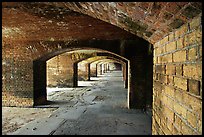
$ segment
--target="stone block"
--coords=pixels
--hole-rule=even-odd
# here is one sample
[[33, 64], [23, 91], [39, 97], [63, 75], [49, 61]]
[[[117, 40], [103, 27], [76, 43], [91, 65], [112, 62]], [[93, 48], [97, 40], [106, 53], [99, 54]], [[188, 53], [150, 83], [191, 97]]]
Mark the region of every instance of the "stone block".
[[172, 131], [173, 135], [182, 135], [180, 131], [174, 126], [173, 127], [173, 133]]
[[166, 74], [169, 75], [175, 75], [175, 66], [173, 65], [166, 65]]
[[167, 75], [167, 84], [172, 85], [174, 85], [174, 77], [170, 75]]
[[156, 73], [165, 74], [165, 65], [156, 65], [156, 67], [155, 70], [156, 68]]
[[187, 111], [187, 115], [186, 120], [187, 118], [188, 123], [190, 123], [190, 124], [193, 128], [197, 128], [197, 123], [198, 119], [197, 121], [197, 115], [189, 111]]
[[202, 65], [200, 64], [185, 64], [187, 65], [183, 65], [183, 75], [187, 77], [197, 79], [195, 80], [202, 79]]
[[168, 108], [166, 107], [164, 107], [163, 112], [166, 117], [171, 121], [173, 122], [174, 120], [174, 112]]
[[189, 25], [185, 24], [183, 26], [178, 29], [175, 33], [175, 38], [177, 38], [185, 34], [185, 32], [186, 34], [188, 30], [188, 26]]
[[173, 31], [169, 36], [169, 41], [170, 41], [174, 40], [174, 37], [175, 35]]
[[188, 43], [186, 43], [186, 46], [189, 46], [195, 44], [196, 40], [196, 31], [194, 31], [188, 34], [184, 36], [187, 37], [188, 41]]
[[174, 50], [176, 50], [176, 41], [175, 41], [168, 43], [166, 46], [166, 52], [170, 52]]
[[183, 65], [176, 65], [176, 75], [178, 76], [182, 76], [183, 74]]
[[162, 74], [157, 75], [159, 76], [158, 79], [161, 83], [163, 83], [167, 84], [167, 76]]
[[181, 51], [174, 52], [173, 55], [173, 62], [185, 62], [186, 60], [186, 50], [179, 50]]
[[181, 130], [182, 134], [187, 135], [192, 135], [193, 133], [193, 129], [191, 128], [187, 125], [185, 124], [187, 123], [182, 122], [182, 126]]
[[188, 52], [187, 57], [188, 55], [188, 60], [193, 60], [197, 59], [197, 47], [194, 47], [188, 50]]
[[194, 97], [194, 96], [187, 94], [183, 94], [183, 103], [188, 109], [193, 111], [193, 112], [198, 114], [198, 116], [202, 116], [202, 99]]
[[195, 18], [190, 22], [190, 29], [192, 30], [196, 28], [201, 25], [201, 17], [199, 16]]
[[172, 54], [167, 54], [163, 56], [162, 57], [162, 63], [171, 63], [172, 61]]
[[174, 77], [174, 83], [176, 87], [186, 91], [187, 89], [187, 79], [176, 77]]
[[168, 36], [165, 37], [161, 40], [160, 41], [161, 46], [166, 44], [168, 41]]
[[174, 93], [174, 97], [177, 102], [183, 102], [183, 94], [185, 93], [179, 90], [175, 90]]
[[155, 57], [154, 55], [153, 61], [154, 59], [154, 64], [157, 64], [158, 62], [158, 57]]
[[198, 95], [200, 95], [200, 81], [191, 79], [188, 79], [188, 91], [193, 94]]
[[184, 118], [186, 118], [187, 109], [183, 106], [181, 106], [178, 102], [174, 102], [173, 105], [174, 105], [173, 109], [174, 107], [174, 112], [183, 117]]
[[184, 37], [179, 38], [176, 42], [177, 42], [177, 49], [180, 49], [184, 47]]
[[202, 45], [202, 27], [200, 27], [196, 29], [195, 32], [195, 38], [196, 44], [201, 45]]
[[174, 119], [174, 124], [177, 128], [178, 131], [182, 130], [181, 129], [182, 120], [181, 119], [177, 114], [173, 115], [175, 116]]
[[169, 86], [165, 86], [165, 93], [170, 96], [173, 97], [174, 97], [174, 91], [175, 89], [174, 88]]

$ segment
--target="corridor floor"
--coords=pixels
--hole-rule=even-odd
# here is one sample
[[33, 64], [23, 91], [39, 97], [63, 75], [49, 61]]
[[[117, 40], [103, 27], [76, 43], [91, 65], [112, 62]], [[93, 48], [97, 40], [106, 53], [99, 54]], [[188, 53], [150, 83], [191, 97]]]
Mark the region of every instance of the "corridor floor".
[[75, 88], [48, 88], [48, 100], [50, 101], [50, 105], [40, 106], [34, 109], [49, 109], [49, 115], [42, 115], [30, 122], [24, 125], [20, 128], [14, 132], [8, 133], [14, 135], [151, 135], [151, 115], [144, 112], [140, 110], [132, 109], [127, 109], [127, 89], [124, 88], [124, 84], [122, 80], [122, 75], [121, 71], [113, 71], [97, 77], [91, 77], [91, 81], [79, 81], [79, 87]]

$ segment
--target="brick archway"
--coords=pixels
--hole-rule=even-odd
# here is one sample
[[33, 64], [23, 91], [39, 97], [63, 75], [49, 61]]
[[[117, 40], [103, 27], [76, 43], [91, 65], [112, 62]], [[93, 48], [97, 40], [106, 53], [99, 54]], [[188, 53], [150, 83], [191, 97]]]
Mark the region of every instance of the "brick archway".
[[[86, 47], [74, 48], [72, 45], [72, 48], [66, 48], [58, 50], [56, 50], [56, 52], [47, 53], [43, 55], [41, 55], [41, 57], [33, 61], [33, 95], [34, 93], [33, 99], [34, 103], [33, 106], [44, 104], [48, 103], [47, 102], [46, 84], [46, 61], [51, 58], [57, 55], [67, 52], [79, 50], [83, 49], [96, 50], [101, 50], [107, 53], [105, 54], [110, 56], [112, 56], [122, 59], [120, 60], [124, 60], [128, 61], [123, 57], [109, 51], [103, 50], [105, 49], [100, 49], [88, 47]], [[77, 63], [85, 59], [81, 59], [75, 62], [73, 67], [77, 65]], [[74, 74], [77, 74], [76, 69], [74, 69]], [[75, 84], [77, 80], [74, 80], [74, 82]], [[87, 59], [90, 57], [86, 58]]]

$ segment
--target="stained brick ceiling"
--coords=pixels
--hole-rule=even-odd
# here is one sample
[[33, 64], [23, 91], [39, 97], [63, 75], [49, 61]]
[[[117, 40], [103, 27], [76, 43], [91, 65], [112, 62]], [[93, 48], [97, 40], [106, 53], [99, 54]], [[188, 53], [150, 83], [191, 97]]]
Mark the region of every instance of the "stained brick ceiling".
[[[47, 18], [50, 23], [57, 21], [58, 28], [55, 24], [54, 26], [61, 31], [62, 31], [67, 24], [62, 23], [72, 19], [70, 17], [65, 15], [72, 15], [73, 20], [81, 15], [74, 12], [73, 11], [79, 12], [101, 20], [109, 23], [113, 25], [117, 26], [150, 42], [150, 43], [154, 43], [159, 40], [170, 32], [171, 32], [178, 28], [202, 12], [202, 2], [33, 2], [28, 3], [3, 3], [3, 7], [20, 7], [25, 12], [40, 16]], [[100, 38], [104, 35], [103, 26], [99, 26], [102, 28], [95, 31], [95, 35]], [[107, 33], [106, 35], [112, 36], [117, 29], [112, 27], [108, 28], [113, 33]], [[42, 29], [43, 22], [37, 22], [40, 24], [32, 25], [38, 28]], [[94, 23], [91, 17], [89, 24]], [[3, 27], [9, 24], [3, 22]], [[3, 11], [3, 15], [9, 14]], [[41, 8], [44, 4], [44, 10]], [[34, 20], [30, 20], [31, 24]], [[72, 28], [72, 32], [76, 29]], [[123, 33], [123, 36], [128, 34]], [[51, 18], [56, 21], [50, 20]], [[58, 9], [56, 12], [56, 7]], [[100, 37], [100, 32], [102, 32]], [[88, 33], [85, 35], [89, 35]], [[66, 33], [68, 32], [64, 31]]]

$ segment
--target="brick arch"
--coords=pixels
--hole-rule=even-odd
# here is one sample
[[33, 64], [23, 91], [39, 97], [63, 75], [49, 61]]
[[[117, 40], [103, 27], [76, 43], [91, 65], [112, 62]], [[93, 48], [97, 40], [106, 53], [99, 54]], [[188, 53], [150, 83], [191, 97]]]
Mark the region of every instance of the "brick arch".
[[117, 63], [121, 65], [122, 67], [122, 71], [124, 83], [124, 88], [127, 88], [127, 85], [125, 84], [128, 80], [127, 79], [127, 74], [126, 69], [128, 65], [128, 64], [122, 61], [115, 59], [103, 59], [101, 60], [96, 64], [99, 65], [99, 66], [103, 64], [105, 65], [104, 72], [110, 71], [109, 70], [107, 67], [107, 63]]
[[[128, 62], [124, 62], [120, 60], [112, 58], [110, 59], [102, 59], [100, 60], [95, 64], [100, 65], [108, 63], [117, 63], [123, 66], [122, 67], [123, 73], [122, 71], [123, 75], [123, 79], [125, 82], [126, 84], [127, 80], [127, 73], [129, 73], [125, 71], [129, 71], [125, 69], [128, 67]], [[127, 85], [123, 86], [126, 88], [127, 88]], [[105, 71], [107, 71], [106, 69]]]
[[56, 2], [48, 5], [53, 5], [59, 7], [64, 7], [71, 10], [102, 20], [111, 24], [117, 26], [138, 36], [144, 39], [153, 44], [163, 38], [171, 32], [177, 29], [202, 12], [202, 2], [94, 2], [96, 3], [88, 2], [66, 2], [58, 3]]
[[[80, 61], [75, 62], [76, 64], [81, 62], [82, 61], [86, 61], [88, 65], [89, 64], [90, 64], [94, 62], [99, 61], [103, 59], [111, 59], [119, 62], [123, 62], [122, 63], [127, 65], [129, 60], [128, 59], [123, 57], [123, 56], [118, 55], [111, 52], [107, 52], [108, 51], [101, 53], [102, 52], [97, 53], [97, 57], [101, 57], [102, 58], [97, 58], [95, 59], [94, 60], [95, 57], [91, 57], [86, 59], [78, 60]], [[92, 59], [93, 59], [94, 59], [93, 61]]]
[[[46, 11], [46, 4], [41, 7], [41, 3], [33, 3], [38, 5], [35, 6], [40, 8], [36, 8], [29, 3], [16, 3], [21, 6], [8, 7], [8, 5], [3, 8], [2, 28], [3, 32], [3, 51], [4, 57], [10, 51], [14, 51], [16, 62], [15, 60], [16, 65], [27, 66], [23, 72], [21, 68], [16, 69], [22, 73], [14, 74], [19, 77], [17, 85], [18, 83], [22, 87], [16, 90], [23, 90], [21, 95], [25, 98], [26, 105], [32, 106], [33, 104], [33, 97], [38, 99], [38, 92], [40, 96], [40, 92], [45, 89], [38, 88], [46, 83], [41, 82], [39, 85], [34, 83], [41, 81], [45, 73], [45, 61], [61, 53], [77, 48], [79, 49], [83, 47], [92, 48], [96, 48], [106, 50], [129, 59], [131, 59], [131, 65], [135, 63], [134, 59], [146, 54], [145, 50], [147, 49], [149, 43], [143, 39], [131, 34], [108, 23], [101, 22], [100, 20], [89, 18], [91, 16], [84, 16], [73, 13], [73, 14], [66, 16], [62, 16], [68, 19], [78, 17], [83, 17], [83, 19], [79, 19], [82, 24], [84, 23], [84, 20], [89, 21], [84, 27], [72, 24], [76, 29], [74, 29], [77, 33], [72, 34], [73, 30], [71, 31], [67, 28], [63, 26], [68, 24], [61, 24], [58, 19], [56, 23], [57, 14], [53, 14], [54, 20], [49, 20], [52, 14], [48, 14], [44, 15], [35, 11], [39, 9], [45, 11]], [[92, 26], [90, 30], [89, 26], [90, 20], [97, 23], [92, 25], [95, 25], [95, 27]], [[13, 33], [12, 37], [6, 35], [9, 29]], [[16, 93], [14, 85], [13, 92], [12, 94], [19, 95], [20, 92]], [[138, 87], [132, 87], [130, 92], [134, 92]], [[55, 10], [62, 9], [57, 6], [53, 6]], [[43, 102], [44, 98], [39, 98], [39, 102]], [[11, 21], [10, 17], [15, 21], [15, 25]], [[98, 23], [103, 26], [98, 28], [97, 22]], [[21, 75], [26, 76], [26, 80], [21, 77]], [[33, 90], [35, 90], [37, 94], [33, 95]], [[26, 89], [21, 85], [26, 85], [27, 89]], [[128, 41], [124, 43], [126, 44], [121, 44], [123, 41]], [[52, 3], [46, 3], [51, 5], [53, 9]], [[141, 85], [142, 80], [137, 85]], [[53, 10], [48, 9], [49, 13]], [[25, 5], [28, 5], [27, 9], [26, 10]], [[132, 74], [137, 71], [132, 71], [131, 75]], [[25, 104], [19, 103], [19, 105], [25, 105]], [[45, 96], [46, 92], [41, 95]], [[9, 83], [3, 82], [8, 85]], [[143, 63], [141, 67], [144, 67]], [[133, 66], [132, 70], [135, 68]], [[29, 98], [29, 101], [26, 100]], [[70, 27], [71, 24], [68, 25]], [[26, 91], [26, 95], [24, 94]], [[20, 34], [22, 35], [15, 35]]]
[[[97, 64], [100, 62], [107, 61], [109, 60], [110, 62], [111, 60], [116, 62], [120, 62], [120, 64], [123, 64], [124, 70], [123, 74], [125, 75], [124, 78], [124, 80], [126, 80], [125, 78], [127, 77], [126, 75], [126, 71], [125, 71], [127, 67], [126, 65], [128, 64], [128, 60], [124, 60], [123, 58], [117, 56], [113, 57], [111, 55], [113, 54], [109, 54], [109, 57], [108, 54], [105, 55], [107, 56], [100, 56], [102, 55], [98, 56], [100, 55], [96, 56], [99, 58], [93, 57], [89, 58], [79, 62], [78, 63], [85, 61], [88, 73], [84, 75], [87, 75], [89, 81], [91, 76], [91, 71], [90, 67], [91, 69], [91, 64], [95, 62], [97, 62]], [[97, 76], [97, 71], [98, 67], [97, 69], [98, 65], [96, 68], [96, 72], [95, 72]]]
[[[105, 49], [95, 48], [91, 47], [92, 45], [89, 47], [81, 47], [81, 44], [79, 44], [80, 46], [80, 48], [74, 44], [72, 46], [68, 48], [65, 46], [62, 48], [58, 49], [59, 47], [59, 45], [57, 45], [57, 48], [58, 50], [43, 54], [38, 58], [33, 61], [33, 96], [34, 106], [42, 104], [47, 103], [47, 98], [46, 100], [47, 95], [46, 90], [46, 61], [53, 57], [66, 52], [75, 51], [83, 49], [90, 50], [97, 50], [105, 52], [110, 55], [117, 57], [121, 59], [126, 60], [125, 58], [110, 51], [104, 50]], [[80, 59], [74, 63], [74, 66], [76, 66], [78, 62], [79, 62], [85, 59]], [[74, 73], [76, 73], [76, 70], [74, 70]], [[75, 82], [77, 81], [75, 80], [74, 80]], [[104, 45], [103, 47], [105, 47]]]

